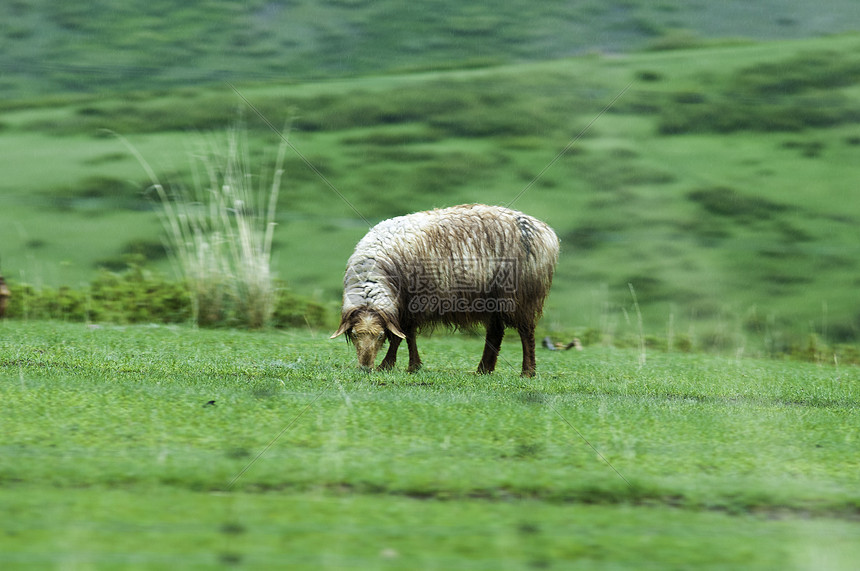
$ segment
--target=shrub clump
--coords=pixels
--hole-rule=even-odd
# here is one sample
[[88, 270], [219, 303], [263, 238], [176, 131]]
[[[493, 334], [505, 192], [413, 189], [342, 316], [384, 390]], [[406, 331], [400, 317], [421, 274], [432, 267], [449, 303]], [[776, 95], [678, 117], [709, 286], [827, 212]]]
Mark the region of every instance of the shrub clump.
[[[9, 282], [12, 295], [9, 299], [6, 317], [12, 319], [51, 319], [76, 322], [103, 322], [123, 324], [153, 323], [172, 324], [193, 322], [191, 290], [183, 283], [171, 281], [154, 272], [148, 271], [137, 265], [132, 265], [123, 272], [101, 271], [86, 288], [76, 289], [64, 286], [57, 288], [38, 288], [30, 284]], [[291, 292], [283, 282], [278, 282], [275, 296], [275, 307], [271, 325], [278, 328], [299, 327], [324, 327], [328, 325], [328, 312], [322, 304]], [[205, 323], [210, 327], [232, 327], [246, 325], [236, 316], [226, 312], [220, 319]]]
[[666, 135], [701, 132], [727, 133], [744, 130], [764, 132], [781, 131], [796, 131], [810, 127], [827, 127], [858, 122], [860, 118], [860, 110], [854, 97], [838, 90], [858, 85], [860, 81], [860, 60], [845, 54], [829, 52], [813, 52], [799, 55], [779, 62], [759, 64], [742, 69], [701, 92], [680, 92], [668, 95], [659, 106], [660, 110], [659, 132]]
[[698, 204], [706, 211], [711, 214], [723, 217], [735, 218], [746, 221], [768, 220], [778, 213], [786, 210], [786, 206], [760, 197], [744, 195], [729, 187], [716, 186], [718, 187], [703, 188], [692, 191], [687, 195], [688, 199]]
[[190, 299], [186, 289], [138, 266], [132, 266], [126, 272], [118, 273], [102, 270], [86, 288], [74, 289], [64, 286], [57, 288], [38, 288], [30, 284], [10, 282], [11, 295], [9, 302], [7, 317], [15, 319], [54, 319], [85, 322], [145, 323], [149, 322], [168, 323], [178, 323], [188, 321], [191, 315]]

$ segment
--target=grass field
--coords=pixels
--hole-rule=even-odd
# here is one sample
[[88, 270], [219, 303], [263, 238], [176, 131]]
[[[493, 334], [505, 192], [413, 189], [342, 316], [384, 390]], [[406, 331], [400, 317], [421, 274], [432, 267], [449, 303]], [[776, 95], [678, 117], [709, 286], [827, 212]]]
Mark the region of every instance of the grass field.
[[468, 336], [436, 336], [420, 339], [426, 368], [420, 373], [363, 374], [355, 368], [353, 349], [319, 331], [250, 333], [157, 326], [112, 327], [52, 322], [0, 322], [0, 431], [4, 435], [0, 457], [0, 561], [5, 569], [28, 568], [213, 568], [218, 566], [388, 569], [651, 568], [851, 569], [860, 555], [858, 367], [693, 355], [590, 348], [583, 352], [540, 352], [537, 378], [528, 381], [517, 376], [518, 342], [506, 341], [497, 375], [473, 375], [482, 340]]
[[[0, 269], [12, 288], [12, 318], [0, 322], [0, 569], [691, 569], [856, 569], [860, 556], [860, 193], [860, 65], [859, 4], [852, 0], [691, 3], [642, 0], [414, 4], [385, 0], [202, 0], [184, 5], [156, 0], [75, 3], [11, 0], [0, 9]], [[396, 372], [369, 375], [356, 369], [353, 347], [327, 338], [335, 326], [345, 260], [371, 223], [408, 212], [469, 202], [510, 205], [549, 222], [562, 240], [562, 254], [538, 334], [560, 341], [581, 337], [585, 351], [539, 351], [537, 378], [519, 378], [520, 348], [515, 335], [506, 339], [495, 375], [474, 375], [483, 340], [470, 332], [419, 338], [425, 369], [407, 376], [403, 354]], [[187, 322], [191, 313], [165, 248], [147, 164], [173, 197], [194, 185], [201, 160], [238, 125], [255, 182], [268, 185], [284, 125], [292, 145], [279, 198], [272, 264], [280, 282], [277, 325], [307, 328], [252, 332], [136, 322]], [[38, 291], [50, 321], [38, 321], [23, 291]]]

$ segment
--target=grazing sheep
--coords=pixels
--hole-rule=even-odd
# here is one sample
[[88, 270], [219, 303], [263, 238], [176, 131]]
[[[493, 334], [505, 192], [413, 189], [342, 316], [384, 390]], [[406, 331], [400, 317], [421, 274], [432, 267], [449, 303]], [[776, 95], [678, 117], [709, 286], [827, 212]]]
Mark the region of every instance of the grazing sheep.
[[345, 275], [341, 324], [331, 338], [344, 334], [355, 345], [360, 367], [371, 368], [385, 339], [390, 346], [378, 369], [387, 370], [395, 365], [398, 347], [404, 338], [407, 342], [409, 357], [408, 372], [414, 372], [421, 367], [416, 341], [416, 330], [441, 324], [460, 328], [482, 323], [486, 328], [486, 342], [477, 373], [489, 373], [494, 370], [505, 328], [515, 328], [520, 336], [523, 349], [522, 376], [535, 375], [535, 326], [550, 288], [558, 256], [559, 242], [553, 230], [543, 222], [522, 213], [502, 207], [472, 204], [416, 213], [387, 220], [375, 225], [358, 244], [348, 262]]

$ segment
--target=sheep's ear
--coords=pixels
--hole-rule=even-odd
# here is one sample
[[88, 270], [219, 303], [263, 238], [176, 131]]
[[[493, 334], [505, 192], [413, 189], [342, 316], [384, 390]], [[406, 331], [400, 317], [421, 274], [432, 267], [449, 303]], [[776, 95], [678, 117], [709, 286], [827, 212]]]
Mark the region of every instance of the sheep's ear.
[[402, 339], [406, 338], [405, 334], [394, 324], [386, 320], [386, 328], [393, 334], [398, 337]]
[[347, 332], [351, 326], [348, 319], [342, 319], [341, 323], [338, 329], [335, 333], [330, 336], [330, 339], [333, 339]]

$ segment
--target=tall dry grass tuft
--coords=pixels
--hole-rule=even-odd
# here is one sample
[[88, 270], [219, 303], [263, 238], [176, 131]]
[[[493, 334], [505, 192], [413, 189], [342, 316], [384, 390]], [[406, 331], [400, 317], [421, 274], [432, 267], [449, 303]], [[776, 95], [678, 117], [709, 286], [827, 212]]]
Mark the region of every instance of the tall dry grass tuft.
[[633, 283], [628, 283], [628, 285], [632, 298], [637, 317], [639, 350], [639, 368], [641, 369], [646, 363], [646, 344], [643, 323], [643, 319]]
[[270, 180], [252, 175], [246, 141], [237, 128], [227, 132], [226, 141], [211, 139], [191, 156], [193, 183], [190, 187], [165, 188], [139, 154], [126, 143], [148, 171], [161, 207], [159, 215], [166, 231], [166, 240], [174, 262], [191, 293], [193, 318], [198, 325], [207, 326], [228, 323], [251, 328], [259, 328], [268, 324], [274, 311], [276, 299], [275, 281], [271, 268], [271, 253], [277, 204], [287, 144], [283, 141], [279, 147], [274, 169]]

